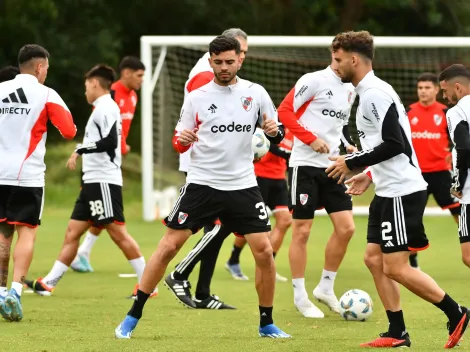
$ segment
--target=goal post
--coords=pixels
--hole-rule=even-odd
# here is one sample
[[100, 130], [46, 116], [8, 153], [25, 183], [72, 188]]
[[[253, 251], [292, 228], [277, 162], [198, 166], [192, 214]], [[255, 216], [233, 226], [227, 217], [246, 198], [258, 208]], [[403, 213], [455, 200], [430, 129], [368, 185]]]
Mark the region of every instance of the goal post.
[[[184, 183], [184, 177], [178, 170], [178, 156], [172, 149], [171, 141], [183, 101], [184, 84], [192, 67], [207, 50], [208, 45], [217, 36], [141, 36], [141, 59], [146, 68], [141, 91], [141, 132], [143, 220], [150, 221], [163, 217], [170, 211], [173, 202], [177, 196], [176, 189]], [[277, 106], [302, 74], [324, 68], [331, 62], [328, 50], [334, 36], [248, 36], [249, 51], [239, 76], [257, 82], [265, 87]], [[377, 75], [392, 84], [406, 105], [416, 99], [415, 87], [417, 75], [425, 71], [438, 72], [452, 63], [470, 63], [470, 37], [384, 37], [376, 36], [374, 40], [376, 51], [374, 69]], [[439, 215], [449, 214], [439, 209], [428, 209], [425, 214]], [[367, 209], [358, 208], [353, 211], [358, 214], [367, 213]], [[355, 130], [355, 124], [351, 122], [350, 127]], [[353, 112], [350, 121], [355, 122]]]

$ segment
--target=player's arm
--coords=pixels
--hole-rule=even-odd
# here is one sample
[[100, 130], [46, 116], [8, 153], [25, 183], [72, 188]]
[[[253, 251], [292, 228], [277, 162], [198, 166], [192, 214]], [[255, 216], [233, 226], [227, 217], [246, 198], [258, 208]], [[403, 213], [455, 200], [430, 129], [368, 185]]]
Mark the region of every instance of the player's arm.
[[347, 115], [347, 119], [344, 120], [342, 131], [341, 138], [340, 138], [344, 148], [349, 149], [346, 147], [352, 147], [356, 148], [356, 146], [351, 136], [349, 129], [349, 120], [351, 112], [357, 93], [353, 92], [351, 98], [351, 102], [348, 114]]
[[317, 83], [311, 79], [311, 74], [306, 74], [299, 79], [296, 84], [286, 96], [279, 106], [278, 111], [279, 118], [283, 125], [291, 131], [295, 137], [305, 144], [309, 145], [315, 141], [317, 137], [313, 132], [309, 130], [298, 121], [310, 103], [314, 98], [317, 88]]
[[197, 126], [196, 121], [197, 117], [193, 110], [192, 98], [193, 97], [189, 96], [185, 98], [183, 106], [180, 114], [180, 118], [176, 127], [174, 135], [172, 140], [172, 144], [174, 148], [177, 152], [181, 154], [187, 151], [191, 146], [193, 142], [197, 140], [196, 131], [197, 133]]
[[288, 161], [291, 155], [291, 151], [281, 147], [278, 145], [271, 143], [270, 146], [269, 151], [273, 154], [280, 157], [284, 158], [287, 162]]
[[456, 106], [447, 113], [447, 123], [450, 136], [455, 146], [456, 159], [455, 168], [455, 182], [452, 188], [459, 192], [463, 189], [468, 173], [468, 169], [470, 166], [470, 140], [469, 125], [464, 112], [459, 110], [460, 106]]
[[262, 126], [266, 137], [270, 142], [272, 144], [279, 144], [283, 140], [285, 132], [282, 124], [279, 120], [277, 111], [273, 102], [271, 98], [263, 86], [258, 85], [261, 93], [260, 98], [260, 106], [258, 123]]
[[371, 89], [369, 94], [363, 97], [363, 117], [371, 123], [380, 131], [383, 142], [376, 147], [366, 151], [356, 152], [346, 156], [345, 160], [347, 167], [351, 170], [357, 167], [371, 166], [390, 159], [404, 152], [405, 152], [405, 143], [401, 127], [399, 123], [399, 116], [396, 105], [391, 97], [387, 94], [377, 89]]
[[79, 155], [92, 153], [111, 152], [117, 148], [118, 144], [118, 124], [120, 120], [120, 116], [116, 113], [114, 114], [111, 112], [103, 112], [95, 110], [93, 118], [94, 123], [96, 124], [100, 131], [101, 139], [95, 142], [90, 143], [83, 145], [78, 145], [75, 151]]
[[66, 139], [72, 139], [75, 137], [77, 129], [73, 121], [73, 119], [69, 109], [63, 100], [55, 90], [49, 88], [47, 100], [45, 106], [45, 110], [49, 119], [54, 126], [58, 129], [62, 136]]
[[123, 119], [122, 116], [125, 111], [123, 110], [126, 106], [120, 106], [120, 101], [124, 98], [121, 93], [121, 92], [115, 90], [111, 90], [111, 95], [114, 101], [119, 105], [120, 109], [122, 125], [121, 136], [121, 154], [124, 155], [128, 153], [128, 151], [127, 138], [129, 133], [132, 120], [130, 119]]

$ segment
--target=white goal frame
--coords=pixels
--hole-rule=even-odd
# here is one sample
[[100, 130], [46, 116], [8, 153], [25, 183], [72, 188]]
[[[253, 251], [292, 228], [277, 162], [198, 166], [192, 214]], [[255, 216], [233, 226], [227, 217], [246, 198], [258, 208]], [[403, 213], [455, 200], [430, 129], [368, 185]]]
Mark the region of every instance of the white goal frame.
[[[212, 36], [142, 36], [140, 40], [141, 46], [141, 59], [146, 68], [141, 89], [141, 119], [142, 186], [143, 218], [146, 222], [155, 220], [156, 206], [154, 193], [153, 130], [153, 94], [166, 58], [167, 48], [173, 46], [181, 46], [208, 45], [217, 35]], [[376, 47], [403, 48], [434, 48], [457, 47], [470, 47], [470, 37], [390, 37], [376, 36], [374, 42]], [[249, 45], [256, 47], [328, 47], [335, 36], [249, 36]], [[443, 211], [439, 208], [426, 208], [425, 215], [448, 215], [448, 211]], [[152, 47], [161, 47], [160, 56], [155, 67], [153, 64]], [[363, 215], [369, 213], [366, 207], [354, 207], [354, 214]]]

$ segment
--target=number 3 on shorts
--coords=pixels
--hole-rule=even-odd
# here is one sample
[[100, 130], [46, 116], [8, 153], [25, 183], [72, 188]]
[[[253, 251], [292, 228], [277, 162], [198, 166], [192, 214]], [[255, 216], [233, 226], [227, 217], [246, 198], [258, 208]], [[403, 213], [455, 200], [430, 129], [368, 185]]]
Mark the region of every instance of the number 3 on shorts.
[[386, 235], [392, 231], [392, 226], [390, 222], [383, 222], [381, 226], [382, 228], [382, 239], [384, 242], [387, 241], [391, 241], [393, 238], [393, 236]]
[[103, 204], [101, 200], [97, 200], [95, 201], [91, 201], [89, 202], [90, 206], [91, 216], [102, 215], [104, 212]]
[[255, 205], [255, 206], [257, 209], [261, 209], [260, 210], [261, 215], [259, 215], [259, 219], [263, 220], [267, 218], [268, 216], [265, 206], [266, 205], [262, 202], [260, 202]]

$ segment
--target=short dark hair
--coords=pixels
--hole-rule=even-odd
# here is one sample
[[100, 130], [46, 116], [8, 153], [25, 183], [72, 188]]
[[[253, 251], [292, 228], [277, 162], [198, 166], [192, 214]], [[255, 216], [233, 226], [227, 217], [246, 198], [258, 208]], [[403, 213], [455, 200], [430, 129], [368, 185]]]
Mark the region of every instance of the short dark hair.
[[375, 53], [373, 36], [367, 31], [348, 31], [337, 34], [334, 39], [331, 46], [332, 51], [334, 52], [340, 49], [344, 50], [346, 52], [354, 52], [358, 53], [371, 60], [375, 59], [374, 58], [374, 51]]
[[85, 75], [85, 79], [97, 78], [103, 88], [109, 90], [112, 84], [116, 80], [116, 76], [115, 72], [113, 68], [107, 65], [103, 64], [98, 64], [88, 71]]
[[7, 66], [0, 69], [0, 82], [3, 82], [14, 79], [20, 72], [18, 68], [14, 66]]
[[49, 59], [50, 56], [48, 51], [46, 49], [39, 45], [33, 44], [27, 44], [22, 47], [19, 52], [18, 57], [18, 63], [20, 67], [26, 63], [34, 59], [38, 58], [45, 59]]
[[118, 68], [120, 72], [121, 71], [127, 68], [135, 71], [140, 70], [145, 70], [145, 66], [140, 59], [134, 56], [125, 56], [121, 61]]
[[417, 82], [431, 82], [435, 85], [438, 86], [439, 84], [438, 77], [436, 74], [429, 72], [425, 72], [421, 74], [420, 74], [417, 79]]
[[219, 36], [218, 36], [210, 42], [209, 47], [209, 52], [211, 56], [213, 53], [217, 55], [223, 52], [230, 51], [234, 50], [237, 55], [239, 55], [241, 51], [239, 41], [235, 38], [222, 35], [221, 35]]
[[464, 65], [458, 64], [453, 64], [448, 67], [441, 72], [439, 76], [439, 81], [447, 81], [453, 79], [457, 77], [463, 77], [469, 80], [470, 80], [470, 72]]

